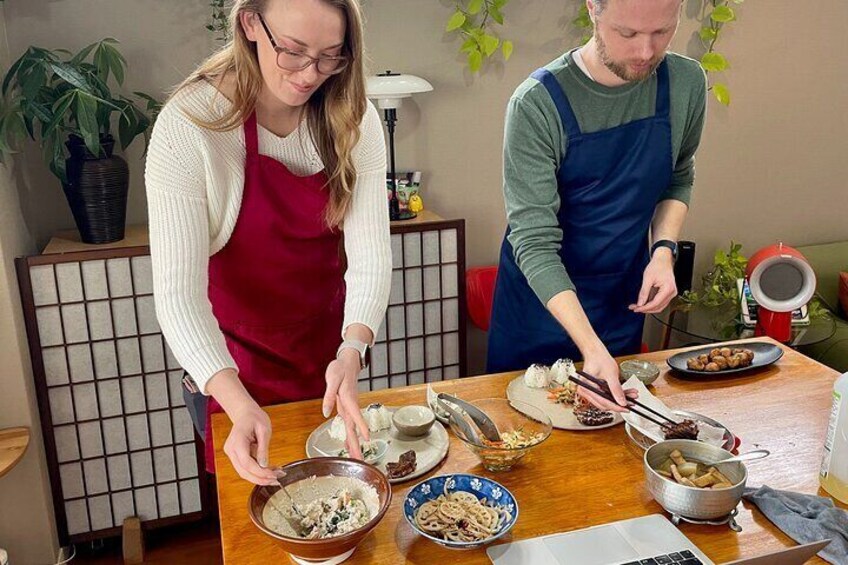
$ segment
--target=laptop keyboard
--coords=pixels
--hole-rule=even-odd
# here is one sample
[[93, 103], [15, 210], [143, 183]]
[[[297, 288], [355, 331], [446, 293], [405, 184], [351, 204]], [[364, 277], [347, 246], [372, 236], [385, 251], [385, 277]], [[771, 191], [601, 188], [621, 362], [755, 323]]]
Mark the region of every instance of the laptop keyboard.
[[704, 565], [702, 561], [695, 556], [691, 551], [687, 550], [656, 556], [652, 558], [629, 562], [623, 565]]

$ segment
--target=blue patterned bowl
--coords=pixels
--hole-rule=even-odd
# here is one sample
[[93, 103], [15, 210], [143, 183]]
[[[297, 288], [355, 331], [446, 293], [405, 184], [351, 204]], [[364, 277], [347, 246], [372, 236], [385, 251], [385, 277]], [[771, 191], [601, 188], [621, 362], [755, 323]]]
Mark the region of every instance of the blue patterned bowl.
[[[417, 484], [409, 491], [404, 502], [403, 509], [404, 516], [411, 527], [420, 535], [442, 546], [455, 549], [470, 549], [482, 547], [501, 537], [513, 527], [517, 520], [519, 512], [518, 504], [512, 493], [504, 486], [488, 478], [469, 474], [437, 475]], [[490, 537], [479, 541], [467, 542], [454, 541], [441, 539], [421, 530], [416, 524], [414, 518], [416, 510], [425, 502], [435, 499], [445, 492], [455, 492], [462, 491], [471, 493], [479, 498], [503, 507], [509, 512], [511, 518], [502, 525], [499, 531]]]

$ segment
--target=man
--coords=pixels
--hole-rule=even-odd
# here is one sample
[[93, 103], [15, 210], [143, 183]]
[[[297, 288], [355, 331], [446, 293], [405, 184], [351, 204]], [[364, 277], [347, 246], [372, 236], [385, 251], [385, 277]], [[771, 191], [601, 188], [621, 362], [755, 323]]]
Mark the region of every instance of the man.
[[492, 372], [522, 369], [532, 363], [551, 363], [561, 357], [583, 358], [585, 371], [608, 381], [617, 405], [590, 393], [583, 396], [601, 408], [622, 411], [626, 402], [614, 356], [639, 352], [645, 314], [661, 311], [676, 294], [673, 270], [677, 240], [687, 212], [694, 175], [694, 159], [703, 127], [706, 98], [706, 79], [697, 61], [666, 51], [676, 32], [680, 18], [681, 0], [586, 0], [595, 36], [584, 46], [567, 53], [537, 71], [514, 92], [507, 111], [504, 150], [504, 192], [509, 226], [502, 247], [489, 337], [488, 370]]

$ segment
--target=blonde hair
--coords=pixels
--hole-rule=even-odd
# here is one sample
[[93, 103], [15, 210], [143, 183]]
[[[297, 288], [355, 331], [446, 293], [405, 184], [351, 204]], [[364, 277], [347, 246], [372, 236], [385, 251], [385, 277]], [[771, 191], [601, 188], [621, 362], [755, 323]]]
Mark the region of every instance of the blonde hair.
[[[363, 62], [362, 22], [358, 0], [320, 0], [326, 4], [340, 10], [345, 17], [346, 27], [342, 53], [349, 57], [349, 64], [341, 73], [328, 77], [306, 104], [307, 124], [328, 176], [326, 187], [331, 197], [324, 214], [329, 227], [341, 227], [347, 209], [350, 204], [357, 174], [352, 157], [353, 150], [359, 140], [359, 126], [366, 109]], [[231, 97], [232, 105], [224, 114], [210, 122], [189, 116], [198, 125], [214, 131], [230, 131], [241, 126], [254, 111], [263, 83], [254, 43], [248, 40], [240, 22], [241, 13], [262, 13], [268, 0], [235, 0], [229, 18], [232, 39], [222, 48], [208, 58], [174, 90], [174, 94], [202, 80], [218, 84], [232, 72], [235, 87]]]

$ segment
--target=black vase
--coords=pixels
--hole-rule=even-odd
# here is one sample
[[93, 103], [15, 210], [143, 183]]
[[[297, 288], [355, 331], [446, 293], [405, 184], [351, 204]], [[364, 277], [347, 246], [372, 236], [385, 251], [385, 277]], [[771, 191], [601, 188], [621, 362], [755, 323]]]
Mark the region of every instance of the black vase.
[[66, 144], [71, 155], [66, 161], [68, 183], [62, 185], [83, 243], [100, 244], [118, 241], [124, 238], [129, 177], [128, 164], [121, 157], [113, 154], [114, 140], [113, 136], [101, 136], [101, 155], [94, 155], [87, 148], [82, 138], [72, 134]]

